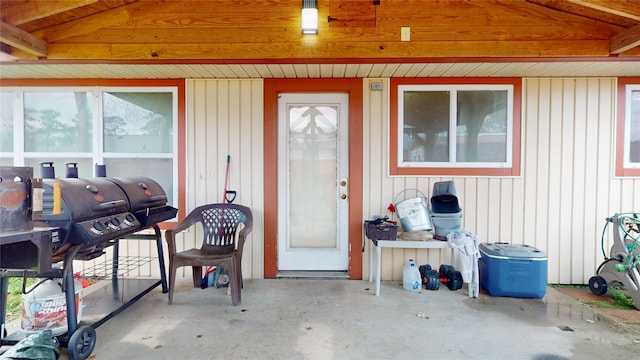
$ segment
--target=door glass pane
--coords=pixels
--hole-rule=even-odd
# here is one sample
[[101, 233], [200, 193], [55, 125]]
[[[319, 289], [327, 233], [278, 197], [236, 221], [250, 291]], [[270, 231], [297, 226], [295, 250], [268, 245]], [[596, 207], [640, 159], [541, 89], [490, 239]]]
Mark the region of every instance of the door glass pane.
[[460, 162], [506, 162], [507, 148], [507, 91], [457, 91], [457, 100], [458, 118], [457, 127], [456, 160]]
[[403, 136], [403, 162], [449, 162], [449, 141], [450, 91], [404, 91]]
[[92, 116], [90, 103], [91, 94], [87, 92], [24, 92], [24, 109], [25, 151], [30, 152], [92, 152]]
[[104, 136], [104, 148], [106, 152], [131, 153], [172, 153], [173, 94], [169, 92], [164, 93], [126, 92], [112, 92], [104, 94], [103, 106]]
[[14, 119], [13, 114], [13, 93], [9, 92], [0, 92], [0, 152], [13, 152], [13, 123]]
[[289, 200], [290, 222], [290, 248], [337, 248], [337, 198], [336, 194], [337, 164], [337, 145], [338, 135], [337, 128], [338, 106], [309, 106], [289, 105], [287, 112], [288, 119], [289, 151], [289, 171], [290, 193]]

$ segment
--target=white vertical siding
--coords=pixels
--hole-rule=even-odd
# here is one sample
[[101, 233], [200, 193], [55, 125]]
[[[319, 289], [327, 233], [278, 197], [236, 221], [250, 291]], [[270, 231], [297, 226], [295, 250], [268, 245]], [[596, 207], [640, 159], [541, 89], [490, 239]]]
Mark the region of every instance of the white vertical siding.
[[[613, 178], [616, 93], [616, 78], [529, 78], [523, 80], [522, 117], [522, 177], [388, 177], [389, 96], [387, 79], [366, 79], [364, 83], [364, 193], [363, 202], [365, 219], [380, 214], [390, 214], [385, 208], [403, 188], [418, 188], [429, 197], [434, 181], [453, 180], [463, 209], [463, 227], [477, 234], [479, 242], [508, 242], [533, 245], [548, 254], [548, 282], [586, 284], [603, 258], [600, 240], [606, 217], [618, 212], [636, 211], [640, 209], [640, 180]], [[414, 258], [419, 264], [428, 263], [435, 267], [450, 261], [448, 250], [398, 250], [384, 249], [383, 254], [382, 280], [401, 280], [401, 267], [408, 258]], [[369, 91], [371, 81], [384, 83], [384, 91]], [[363, 263], [363, 275], [368, 276], [368, 246]], [[611, 234], [605, 237], [605, 250], [611, 246]]]
[[[364, 79], [363, 164], [363, 220], [376, 215], [390, 215], [386, 208], [403, 189], [416, 188], [429, 197], [435, 181], [454, 180], [463, 211], [463, 227], [477, 234], [479, 242], [509, 242], [533, 245], [548, 254], [548, 282], [585, 284], [603, 259], [600, 241], [605, 219], [615, 212], [640, 211], [640, 179], [614, 177], [614, 143], [616, 96], [616, 78], [525, 78], [522, 85], [522, 175], [518, 177], [469, 177], [389, 176], [389, 78], [379, 79]], [[186, 211], [202, 204], [221, 201], [227, 153], [231, 155], [230, 188], [238, 191], [237, 203], [249, 205], [254, 211], [254, 230], [244, 250], [243, 275], [247, 278], [264, 278], [263, 189], [263, 80], [186, 80], [186, 154], [187, 160]], [[401, 280], [401, 267], [407, 259], [414, 258], [418, 264], [450, 264], [450, 252], [446, 250], [419, 250], [383, 249], [382, 280]], [[123, 255], [155, 253], [154, 242], [133, 242], [123, 247]], [[155, 262], [130, 275], [139, 276], [158, 276]], [[182, 247], [194, 246], [196, 233], [190, 232], [182, 237]], [[369, 267], [369, 245], [363, 257], [363, 276], [367, 278]], [[383, 91], [370, 91], [371, 82], [383, 82]], [[605, 250], [611, 247], [611, 233], [605, 239]], [[186, 270], [180, 275], [191, 276]]]
[[[246, 205], [252, 209], [254, 220], [253, 230], [245, 246], [243, 254], [243, 277], [248, 278], [262, 278], [264, 273], [263, 230], [263, 93], [263, 80], [187, 80], [186, 85], [186, 169], [186, 213], [200, 205], [222, 201], [225, 177], [227, 155], [231, 156], [228, 188], [237, 191], [236, 204]], [[187, 248], [196, 246], [198, 233], [191, 231], [183, 235], [180, 247]], [[183, 270], [183, 276], [190, 276], [190, 269]]]

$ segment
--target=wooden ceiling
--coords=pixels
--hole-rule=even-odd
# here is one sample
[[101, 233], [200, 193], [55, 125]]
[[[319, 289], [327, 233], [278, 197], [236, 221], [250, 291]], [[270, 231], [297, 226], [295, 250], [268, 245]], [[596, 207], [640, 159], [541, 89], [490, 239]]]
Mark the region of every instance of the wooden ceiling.
[[[0, 37], [3, 63], [16, 62], [46, 64], [84, 63], [165, 64], [207, 64], [349, 63], [370, 62], [402, 63], [475, 59], [560, 59], [640, 59], [640, 0], [433, 0], [318, 0], [320, 20], [318, 35], [302, 35], [300, 28], [301, 0], [193, 0], [189, 1], [159, 0], [1, 0], [0, 5]], [[410, 41], [401, 41], [401, 27], [409, 27]]]

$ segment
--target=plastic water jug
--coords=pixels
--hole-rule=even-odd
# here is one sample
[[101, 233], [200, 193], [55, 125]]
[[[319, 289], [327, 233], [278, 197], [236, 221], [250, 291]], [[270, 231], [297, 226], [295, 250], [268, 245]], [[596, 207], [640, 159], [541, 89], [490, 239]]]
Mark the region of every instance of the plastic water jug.
[[408, 263], [403, 266], [403, 285], [404, 289], [411, 291], [416, 291], [416, 292], [421, 290], [421, 279], [419, 271], [413, 260], [414, 259], [409, 259]]
[[403, 281], [404, 279], [404, 275], [411, 263], [414, 263], [414, 261], [413, 259], [409, 259], [403, 266], [402, 271], [403, 277]]

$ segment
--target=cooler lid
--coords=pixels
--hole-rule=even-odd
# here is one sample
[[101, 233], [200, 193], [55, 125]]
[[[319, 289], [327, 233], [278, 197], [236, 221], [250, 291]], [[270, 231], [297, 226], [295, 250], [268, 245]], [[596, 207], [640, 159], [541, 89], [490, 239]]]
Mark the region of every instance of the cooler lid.
[[524, 244], [496, 243], [481, 243], [479, 246], [479, 250], [484, 254], [497, 257], [520, 258], [546, 258], [546, 254], [534, 247]]

